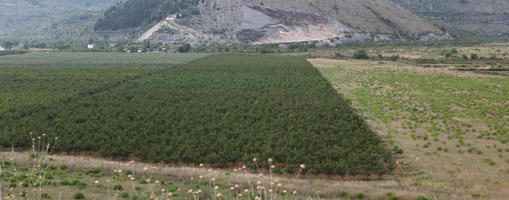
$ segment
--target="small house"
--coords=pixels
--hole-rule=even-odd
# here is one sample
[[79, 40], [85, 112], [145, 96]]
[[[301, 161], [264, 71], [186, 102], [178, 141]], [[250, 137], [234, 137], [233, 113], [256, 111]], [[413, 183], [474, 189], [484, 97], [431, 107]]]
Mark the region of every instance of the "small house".
[[4, 47], [0, 47], [0, 51], [5, 51], [6, 49]]
[[94, 48], [94, 44], [89, 44], [87, 45], [88, 49], [93, 49]]

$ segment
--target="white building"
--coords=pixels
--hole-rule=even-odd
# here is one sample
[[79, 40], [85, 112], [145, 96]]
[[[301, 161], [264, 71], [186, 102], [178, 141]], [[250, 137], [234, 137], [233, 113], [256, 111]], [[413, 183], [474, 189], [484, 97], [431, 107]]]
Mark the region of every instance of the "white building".
[[94, 44], [88, 44], [88, 49], [93, 49], [94, 48]]
[[0, 47], [0, 51], [5, 51], [6, 49], [4, 47]]

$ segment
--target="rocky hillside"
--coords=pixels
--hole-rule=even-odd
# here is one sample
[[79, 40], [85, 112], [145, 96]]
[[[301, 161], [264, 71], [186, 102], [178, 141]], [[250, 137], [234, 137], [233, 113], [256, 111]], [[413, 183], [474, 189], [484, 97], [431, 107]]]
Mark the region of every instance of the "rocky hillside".
[[490, 36], [500, 36], [509, 34], [509, 1], [505, 0], [394, 0], [394, 1], [407, 8], [413, 11], [417, 14], [425, 17], [431, 20], [435, 20], [443, 24], [456, 29], [479, 35]]
[[[180, 42], [200, 43], [234, 41], [239, 41], [257, 44], [262, 43], [294, 42], [316, 40], [327, 40], [335, 43], [346, 41], [412, 39], [429, 40], [446, 39], [450, 36], [423, 19], [389, 0], [291, 0], [273, 0], [269, 1], [255, 0], [232, 0], [182, 1], [187, 3], [180, 4], [176, 3], [170, 4], [165, 2], [175, 2], [170, 0], [128, 0], [128, 1], [107, 11], [102, 19], [96, 23], [96, 30], [103, 31], [109, 27], [128, 27], [150, 23], [157, 24], [157, 29], [150, 29], [149, 33], [144, 34], [140, 39], [148, 39], [165, 43]], [[119, 24], [117, 19], [130, 19], [130, 15], [141, 16], [136, 23], [126, 20], [129, 23]], [[161, 6], [154, 6], [154, 1], [161, 1], [161, 5], [165, 5], [169, 9], [161, 9]], [[149, 14], [143, 9], [156, 10], [157, 15]], [[161, 21], [161, 10], [167, 10], [166, 17]]]

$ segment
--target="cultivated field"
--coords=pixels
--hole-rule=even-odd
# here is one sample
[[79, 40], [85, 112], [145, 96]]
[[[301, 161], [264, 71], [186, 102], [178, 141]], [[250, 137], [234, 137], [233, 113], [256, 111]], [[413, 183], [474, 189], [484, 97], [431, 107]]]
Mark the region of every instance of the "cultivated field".
[[31, 144], [43, 148], [50, 141], [50, 149], [59, 155], [49, 155], [39, 150], [36, 154], [3, 152], [0, 183], [3, 197], [13, 195], [18, 200], [25, 191], [27, 199], [37, 199], [46, 193], [53, 199], [71, 199], [75, 193], [84, 193], [86, 199], [271, 199], [503, 199], [508, 196], [509, 178], [509, 80], [506, 75], [507, 63], [506, 46], [487, 46], [447, 48], [423, 47], [374, 47], [366, 50], [372, 60], [350, 60], [356, 49], [319, 50], [300, 55], [338, 59], [312, 58], [307, 60], [298, 56], [231, 54], [216, 55], [196, 54], [134, 54], [72, 53], [28, 54], [0, 57], [0, 143], [5, 150], [28, 151]]
[[[144, 57], [127, 54], [71, 54], [29, 54], [5, 57], [0, 68], [5, 86], [1, 97], [6, 103], [0, 116], [0, 144], [5, 147], [20, 147], [29, 148], [32, 141], [44, 133], [46, 138], [60, 137], [54, 148], [56, 152], [84, 153], [106, 157], [178, 164], [195, 164], [204, 163], [212, 167], [245, 167], [245, 171], [294, 176], [317, 176], [322, 174], [353, 178], [380, 179], [396, 167], [390, 149], [354, 112], [349, 103], [337, 94], [326, 79], [302, 57], [246, 55], [215, 55], [187, 64], [173, 66], [206, 56], [193, 54], [175, 55], [149, 54]], [[5, 174], [4, 180], [14, 183], [22, 181], [37, 185], [31, 178], [16, 178], [14, 174]], [[43, 177], [38, 185], [54, 184]], [[339, 191], [320, 195], [324, 197], [336, 196]], [[5, 166], [13, 172], [19, 167]], [[35, 136], [29, 136], [27, 132], [34, 132]], [[264, 195], [263, 199], [274, 199]]]

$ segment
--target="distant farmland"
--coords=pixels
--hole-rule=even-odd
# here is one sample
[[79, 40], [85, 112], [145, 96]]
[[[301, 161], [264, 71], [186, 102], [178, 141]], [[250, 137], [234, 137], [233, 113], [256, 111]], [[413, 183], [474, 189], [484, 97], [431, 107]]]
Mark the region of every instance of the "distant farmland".
[[[350, 105], [331, 86], [304, 58], [283, 56], [237, 55], [215, 55], [186, 64], [173, 66], [179, 63], [185, 63], [204, 56], [180, 55], [148, 58], [153, 64], [127, 66], [129, 57], [119, 58], [117, 63], [109, 61], [116, 58], [97, 58], [91, 63], [95, 66], [85, 66], [68, 59], [73, 53], [66, 56], [57, 56], [48, 61], [46, 66], [35, 66], [25, 60], [16, 60], [14, 56], [0, 62], [0, 102], [0, 144], [7, 147], [12, 145], [28, 147], [31, 143], [27, 132], [37, 132], [60, 137], [57, 150], [69, 152], [98, 151], [102, 156], [123, 157], [134, 156], [150, 162], [187, 163], [209, 163], [219, 167], [225, 167], [234, 163], [242, 162], [253, 168], [268, 167], [266, 160], [271, 157], [277, 163], [275, 172], [297, 173], [298, 164], [307, 164], [304, 172], [343, 175], [383, 175], [394, 168], [394, 160], [382, 141], [353, 110]], [[253, 157], [261, 160], [261, 165], [252, 164]]]

